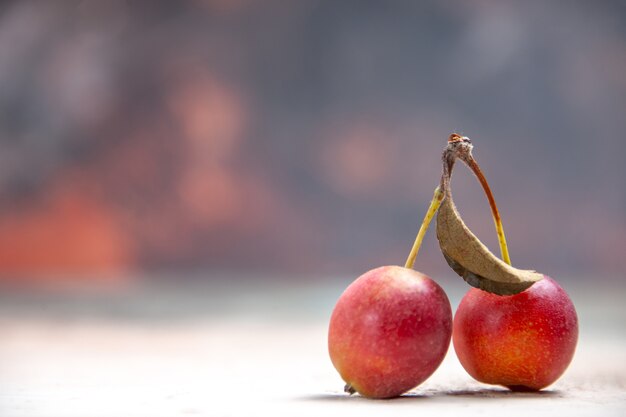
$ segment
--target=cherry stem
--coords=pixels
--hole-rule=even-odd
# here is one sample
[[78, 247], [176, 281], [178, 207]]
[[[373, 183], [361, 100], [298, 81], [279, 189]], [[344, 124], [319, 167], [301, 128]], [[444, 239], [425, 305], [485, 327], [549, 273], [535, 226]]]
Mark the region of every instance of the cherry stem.
[[436, 187], [434, 194], [416, 237], [413, 246], [405, 263], [405, 268], [413, 268], [418, 253], [430, 224], [441, 204], [444, 198], [449, 192], [449, 183], [454, 163], [457, 158], [461, 159], [470, 169], [478, 179], [485, 193], [489, 203], [498, 238], [502, 260], [507, 264], [511, 265], [506, 239], [500, 215], [493, 194], [483, 173], [478, 164], [474, 159], [471, 153], [471, 145], [462, 152], [458, 152], [450, 144], [467, 139], [453, 133], [449, 140], [449, 144], [445, 151], [443, 157], [444, 169], [440, 186]]
[[488, 183], [477, 162], [470, 155], [467, 160], [463, 159], [464, 161], [473, 172], [481, 184], [489, 202], [498, 238], [502, 259], [507, 264], [511, 265], [510, 255], [509, 257], [508, 247], [500, 215], [494, 198]]
[[423, 241], [425, 235], [433, 218], [442, 202], [444, 194], [440, 187], [436, 187], [432, 200], [415, 239], [413, 246], [407, 259], [405, 264], [405, 268], [413, 268], [418, 253]]
[[473, 147], [470, 140], [466, 137], [453, 133], [448, 140], [448, 146], [446, 147], [442, 156], [443, 166], [443, 172], [440, 187], [447, 197], [450, 193], [450, 180], [454, 164], [457, 158], [463, 161], [470, 169], [478, 179], [488, 199], [497, 233], [502, 259], [505, 263], [511, 265], [508, 249], [501, 219], [495, 200], [487, 181], [478, 164], [474, 159], [472, 155], [472, 151]]

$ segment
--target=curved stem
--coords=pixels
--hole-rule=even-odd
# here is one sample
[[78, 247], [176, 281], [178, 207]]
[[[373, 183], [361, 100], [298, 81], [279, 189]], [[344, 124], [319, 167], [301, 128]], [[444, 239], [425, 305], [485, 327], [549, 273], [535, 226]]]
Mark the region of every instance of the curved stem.
[[444, 194], [440, 187], [436, 187], [434, 194], [429, 207], [421, 225], [409, 255], [405, 264], [405, 268], [413, 268], [417, 254], [420, 248], [424, 237], [429, 226], [443, 199]]
[[501, 219], [495, 200], [485, 177], [476, 161], [471, 157], [465, 160], [468, 166], [473, 172], [481, 184], [489, 202], [493, 218], [495, 225], [501, 252], [502, 260], [511, 266], [510, 255], [509, 257], [508, 247]]

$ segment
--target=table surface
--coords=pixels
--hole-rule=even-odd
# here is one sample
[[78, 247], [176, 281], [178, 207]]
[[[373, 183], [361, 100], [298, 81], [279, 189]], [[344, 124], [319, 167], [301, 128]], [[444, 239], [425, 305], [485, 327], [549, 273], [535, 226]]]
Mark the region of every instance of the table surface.
[[[5, 292], [0, 299], [0, 415], [22, 417], [57, 416], [167, 416], [190, 415], [225, 416], [317, 416], [321, 415], [364, 416], [379, 414], [457, 416], [504, 412], [508, 415], [626, 416], [626, 344], [624, 290], [577, 288], [570, 292], [578, 310], [581, 326], [577, 354], [563, 378], [540, 393], [516, 393], [475, 382], [466, 374], [451, 348], [441, 367], [427, 381], [403, 397], [391, 400], [370, 400], [342, 393], [343, 383], [329, 361], [326, 348], [326, 323], [343, 283], [309, 286], [247, 288], [246, 284], [217, 288], [208, 284], [176, 291], [170, 288], [115, 290], [105, 295], [81, 292], [60, 295], [25, 292]], [[451, 296], [452, 306], [457, 305], [460, 294]]]

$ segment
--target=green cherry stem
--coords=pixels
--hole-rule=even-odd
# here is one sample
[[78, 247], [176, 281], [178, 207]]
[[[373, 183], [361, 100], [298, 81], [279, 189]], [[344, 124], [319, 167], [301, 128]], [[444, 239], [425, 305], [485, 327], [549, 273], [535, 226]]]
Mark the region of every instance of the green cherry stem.
[[443, 199], [444, 195], [443, 191], [441, 191], [440, 187], [436, 187], [434, 194], [427, 212], [423, 220], [414, 242], [413, 246], [407, 259], [405, 264], [405, 268], [413, 268], [418, 253], [427, 230]]

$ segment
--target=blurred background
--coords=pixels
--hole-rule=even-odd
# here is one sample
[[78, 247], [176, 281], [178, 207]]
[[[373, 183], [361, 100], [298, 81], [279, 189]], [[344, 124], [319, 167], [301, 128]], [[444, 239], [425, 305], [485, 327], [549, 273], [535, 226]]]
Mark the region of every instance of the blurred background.
[[[619, 392], [620, 408], [626, 404], [626, 358], [624, 257], [626, 249], [626, 175], [624, 146], [626, 127], [626, 1], [521, 2], [478, 0], [325, 2], [312, 0], [62, 1], [5, 1], [0, 4], [0, 370], [2, 415], [129, 415], [160, 415], [144, 405], [174, 397], [175, 408], [159, 407], [164, 416], [210, 409], [203, 390], [221, 393], [223, 412], [236, 398], [242, 380], [254, 385], [257, 398], [275, 395], [277, 385], [286, 392], [317, 392], [342, 387], [325, 353], [325, 326], [337, 296], [358, 274], [383, 264], [403, 264], [441, 174], [440, 154], [450, 133], [457, 132], [473, 139], [475, 156], [489, 180], [501, 211], [514, 266], [539, 270], [556, 278], [572, 295], [581, 319], [581, 358], [568, 383], [582, 386], [597, 378], [611, 382], [592, 392]], [[454, 198], [467, 224], [495, 253], [499, 253], [488, 204], [477, 181], [460, 165], [453, 179]], [[430, 229], [415, 267], [438, 280], [448, 293], [454, 309], [467, 286], [447, 266]], [[450, 381], [470, 381], [457, 362], [449, 362], [439, 381], [450, 390]], [[133, 391], [148, 385], [153, 391]]]
[[[590, 279], [621, 276], [626, 242], [626, 173], [622, 150], [626, 128], [626, 5], [621, 1], [525, 3], [485, 1], [362, 2], [199, 0], [186, 2], [106, 1], [4, 2], [0, 10], [0, 275], [10, 282], [53, 279], [115, 279], [164, 271], [202, 271], [200, 279], [212, 279], [211, 271], [303, 277], [307, 274], [355, 274], [381, 264], [403, 263], [441, 172], [439, 155], [451, 131], [469, 136], [500, 205], [515, 265]], [[486, 200], [472, 177], [458, 169], [454, 191], [465, 220], [492, 249], [498, 250]], [[419, 268], [433, 274], [448, 273], [431, 232], [419, 261]]]

